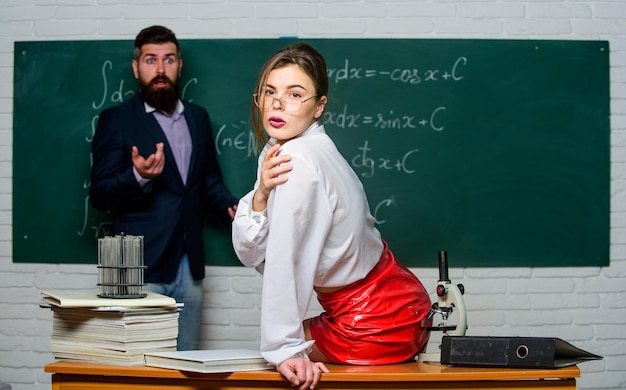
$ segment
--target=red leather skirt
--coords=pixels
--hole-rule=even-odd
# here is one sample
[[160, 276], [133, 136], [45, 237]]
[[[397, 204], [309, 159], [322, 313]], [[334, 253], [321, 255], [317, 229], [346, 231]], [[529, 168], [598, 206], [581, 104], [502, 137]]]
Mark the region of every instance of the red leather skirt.
[[422, 284], [413, 273], [400, 263], [396, 259], [385, 242], [382, 258], [372, 271], [363, 279], [332, 293], [316, 293], [324, 312], [320, 316], [313, 318], [310, 324], [311, 335], [317, 348], [334, 363], [361, 365], [376, 365], [400, 363], [411, 360], [419, 353], [424, 351], [429, 338], [428, 328], [433, 321], [426, 318], [431, 306], [430, 297]]

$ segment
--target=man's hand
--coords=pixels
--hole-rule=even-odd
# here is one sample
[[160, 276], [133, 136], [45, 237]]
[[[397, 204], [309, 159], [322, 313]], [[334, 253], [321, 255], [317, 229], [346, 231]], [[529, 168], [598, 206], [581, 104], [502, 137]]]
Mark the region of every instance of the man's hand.
[[236, 204], [228, 208], [228, 213], [231, 219], [231, 221], [234, 220], [237, 208], [238, 205]]
[[156, 146], [156, 152], [152, 154], [145, 160], [139, 153], [139, 149], [135, 146], [132, 147], [132, 159], [134, 167], [142, 178], [149, 179], [153, 179], [162, 173], [165, 162], [165, 158], [163, 152], [164, 144], [159, 142]]
[[319, 382], [321, 378], [322, 373], [328, 373], [329, 371], [323, 363], [319, 362], [314, 362], [305, 358], [289, 358], [280, 364], [277, 368], [278, 370], [292, 386], [298, 388], [298, 390], [305, 390], [314, 389]]

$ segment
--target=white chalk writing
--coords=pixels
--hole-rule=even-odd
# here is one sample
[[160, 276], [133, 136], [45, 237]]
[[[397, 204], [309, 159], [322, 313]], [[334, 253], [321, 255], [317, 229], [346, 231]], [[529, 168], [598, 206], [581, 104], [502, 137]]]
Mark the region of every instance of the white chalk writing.
[[351, 65], [349, 59], [345, 59], [342, 67], [338, 68], [330, 68], [326, 70], [330, 81], [338, 83], [350, 80], [364, 79], [378, 77], [385, 77], [394, 82], [398, 82], [415, 85], [427, 82], [438, 82], [445, 81], [454, 82], [462, 80], [464, 78], [462, 70], [467, 64], [468, 61], [466, 57], [459, 57], [447, 68], [429, 68], [421, 70], [417, 68], [408, 67], [404, 68], [394, 68], [390, 70], [365, 69], [361, 67]]

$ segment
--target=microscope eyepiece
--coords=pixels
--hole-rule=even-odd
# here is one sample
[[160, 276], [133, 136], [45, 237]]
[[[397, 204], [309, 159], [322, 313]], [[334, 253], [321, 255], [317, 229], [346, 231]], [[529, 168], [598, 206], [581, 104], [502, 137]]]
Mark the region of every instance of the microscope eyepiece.
[[439, 281], [441, 282], [445, 282], [443, 281], [449, 282], [448, 269], [447, 252], [445, 251], [440, 251], [439, 254]]

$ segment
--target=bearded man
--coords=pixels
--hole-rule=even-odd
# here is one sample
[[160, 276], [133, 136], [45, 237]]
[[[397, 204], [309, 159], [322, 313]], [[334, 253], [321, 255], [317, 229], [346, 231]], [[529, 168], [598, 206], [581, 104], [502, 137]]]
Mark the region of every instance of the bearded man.
[[179, 80], [183, 64], [179, 42], [172, 31], [162, 26], [151, 26], [142, 30], [135, 39], [132, 69], [139, 83], [138, 91], [132, 98], [101, 112], [92, 144], [92, 161], [90, 195], [91, 204], [98, 210], [113, 214], [115, 234], [144, 235], [145, 290], [170, 296], [185, 304], [179, 318], [178, 350], [198, 349], [203, 300], [203, 279], [205, 275], [205, 257], [203, 241], [203, 217], [205, 210], [228, 222], [232, 221], [238, 201], [224, 184], [213, 139], [209, 115], [204, 108], [181, 99], [179, 92]]

